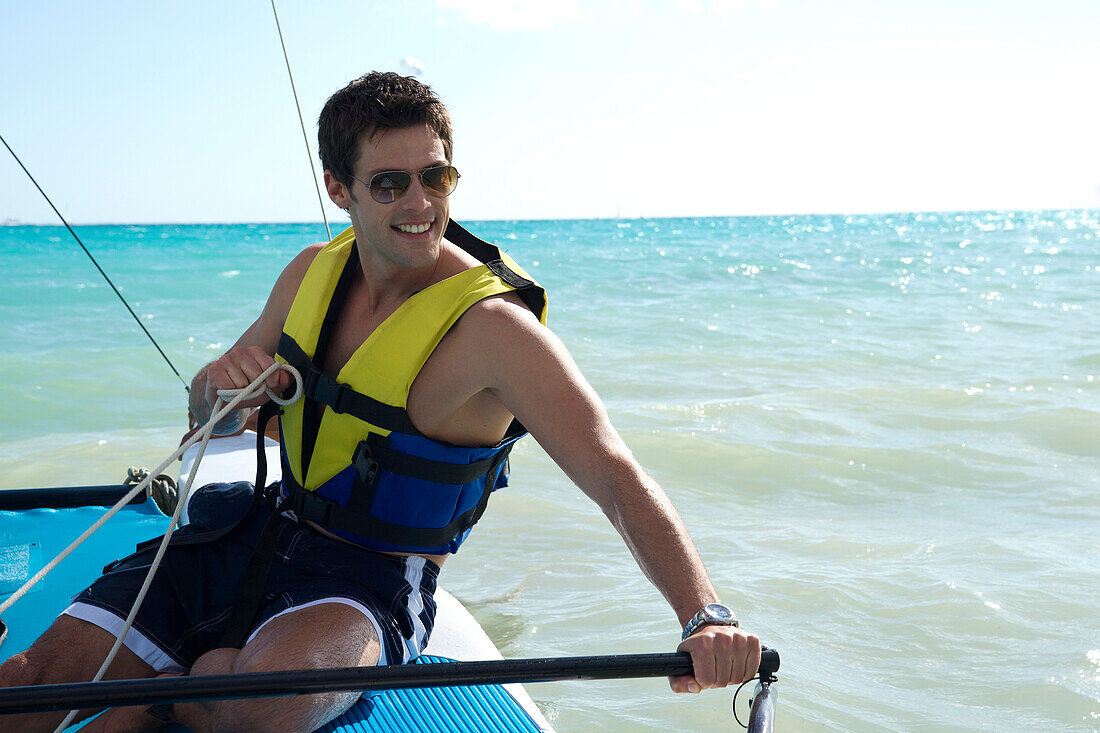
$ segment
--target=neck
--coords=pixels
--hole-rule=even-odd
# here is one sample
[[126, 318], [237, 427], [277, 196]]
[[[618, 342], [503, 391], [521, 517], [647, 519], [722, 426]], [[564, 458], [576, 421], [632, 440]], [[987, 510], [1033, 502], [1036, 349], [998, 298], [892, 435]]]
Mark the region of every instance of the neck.
[[435, 258], [425, 265], [417, 267], [410, 267], [385, 256], [357, 237], [356, 250], [360, 265], [359, 281], [365, 288], [367, 303], [372, 310], [380, 309], [389, 304], [399, 304], [415, 293], [426, 288], [438, 279], [444, 254], [442, 242]]

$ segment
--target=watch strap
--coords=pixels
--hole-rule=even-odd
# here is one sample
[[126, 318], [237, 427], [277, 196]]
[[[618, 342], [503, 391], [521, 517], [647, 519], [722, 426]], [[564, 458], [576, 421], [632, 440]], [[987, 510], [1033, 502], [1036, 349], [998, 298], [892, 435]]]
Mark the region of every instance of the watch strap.
[[[700, 628], [707, 625], [718, 625], [738, 627], [739, 623], [732, 611], [727, 607], [717, 604], [708, 604], [691, 618], [684, 626], [681, 641], [685, 640], [695, 633]], [[728, 618], [718, 617], [710, 611], [711, 606], [719, 606], [728, 613]]]

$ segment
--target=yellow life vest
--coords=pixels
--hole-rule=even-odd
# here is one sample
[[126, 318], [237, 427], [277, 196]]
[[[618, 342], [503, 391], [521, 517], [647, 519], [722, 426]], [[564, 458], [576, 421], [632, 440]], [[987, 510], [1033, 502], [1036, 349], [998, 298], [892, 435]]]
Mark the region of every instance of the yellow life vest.
[[373, 332], [332, 379], [316, 368], [315, 357], [324, 355], [331, 329], [359, 264], [352, 228], [338, 235], [315, 256], [292, 303], [275, 358], [298, 368], [305, 381], [305, 397], [281, 412], [283, 487], [293, 511], [360, 545], [387, 551], [436, 553], [455, 552], [485, 508], [489, 493], [506, 482], [508, 450], [527, 431], [515, 421], [501, 444], [479, 448], [456, 447], [421, 435], [405, 413], [410, 386], [441, 339], [468, 308], [488, 297], [514, 291], [545, 324], [546, 294], [509, 256], [450, 221], [444, 236], [483, 263], [432, 285], [412, 295]]

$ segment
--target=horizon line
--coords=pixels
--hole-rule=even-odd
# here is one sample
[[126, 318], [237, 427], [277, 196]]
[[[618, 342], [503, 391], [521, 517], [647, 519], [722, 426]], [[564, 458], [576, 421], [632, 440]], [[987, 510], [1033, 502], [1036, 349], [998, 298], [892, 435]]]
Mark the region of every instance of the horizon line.
[[[1100, 205], [1093, 206], [1044, 207], [1034, 208], [971, 208], [915, 210], [872, 210], [841, 212], [799, 212], [740, 214], [721, 214], [664, 216], [595, 216], [561, 217], [511, 218], [500, 217], [451, 219], [455, 221], [478, 222], [564, 222], [587, 221], [652, 221], [686, 219], [737, 219], [811, 217], [894, 216], [964, 214], [1064, 212], [1076, 211], [1100, 213]], [[326, 226], [323, 220], [211, 221], [192, 220], [188, 221], [148, 221], [68, 222], [73, 226], [91, 227], [96, 226], [232, 226], [255, 225], [309, 225]], [[51, 223], [24, 221], [13, 216], [0, 221], [0, 227], [65, 227], [60, 221]]]

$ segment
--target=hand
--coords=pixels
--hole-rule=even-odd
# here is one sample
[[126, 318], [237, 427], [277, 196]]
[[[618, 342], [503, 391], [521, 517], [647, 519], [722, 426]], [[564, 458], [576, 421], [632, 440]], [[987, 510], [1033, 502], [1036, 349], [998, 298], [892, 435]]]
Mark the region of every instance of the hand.
[[[163, 728], [166, 724], [146, 712], [150, 707], [146, 705], [109, 708], [86, 725], [81, 730], [87, 733], [96, 733], [114, 731], [127, 731], [131, 733], [155, 733]], [[155, 677], [158, 679], [180, 676], [180, 673], [163, 673]]]
[[[235, 345], [221, 357], [209, 365], [206, 375], [206, 404], [211, 407], [215, 404], [218, 397], [217, 391], [221, 389], [239, 389], [247, 386], [274, 363], [274, 358], [258, 346], [241, 347]], [[266, 386], [276, 393], [280, 393], [291, 385], [293, 379], [286, 371], [277, 370], [266, 379]], [[265, 394], [239, 403], [238, 407], [243, 408], [259, 406], [269, 399]]]
[[705, 625], [678, 646], [678, 651], [690, 653], [695, 674], [669, 678], [671, 690], [680, 693], [699, 693], [702, 689], [721, 688], [750, 680], [757, 674], [761, 657], [761, 649], [758, 637], [736, 627], [728, 626]]

